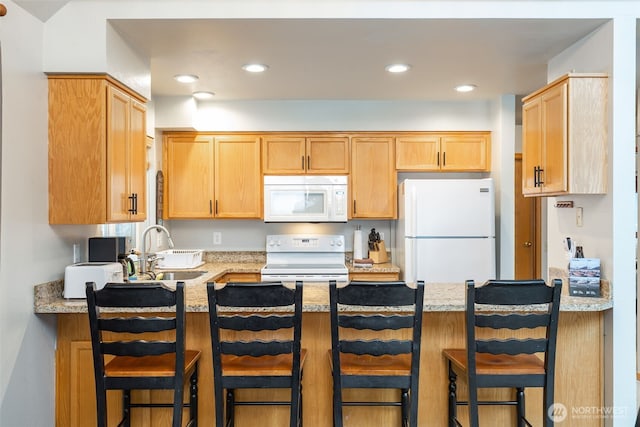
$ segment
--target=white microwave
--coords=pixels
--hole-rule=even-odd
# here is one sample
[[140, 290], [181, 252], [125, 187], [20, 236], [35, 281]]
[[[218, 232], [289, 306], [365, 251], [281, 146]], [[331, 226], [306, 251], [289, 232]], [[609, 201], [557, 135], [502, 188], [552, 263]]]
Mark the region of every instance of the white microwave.
[[264, 222], [346, 222], [348, 213], [347, 182], [347, 176], [340, 176], [289, 175], [291, 176], [264, 176]]

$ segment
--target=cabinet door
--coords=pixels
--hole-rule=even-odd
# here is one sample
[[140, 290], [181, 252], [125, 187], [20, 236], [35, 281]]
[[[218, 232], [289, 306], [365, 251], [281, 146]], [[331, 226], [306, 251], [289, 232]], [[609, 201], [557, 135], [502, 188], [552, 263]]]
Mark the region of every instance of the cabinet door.
[[550, 193], [564, 192], [568, 191], [567, 166], [567, 84], [565, 83], [554, 87], [544, 93], [541, 98], [542, 125], [543, 141], [541, 154], [543, 163], [541, 177], [543, 183], [541, 193]]
[[349, 173], [349, 137], [310, 137], [306, 139], [306, 153], [307, 157], [306, 172], [310, 174], [345, 174]]
[[181, 218], [213, 218], [214, 177], [213, 172], [213, 136], [189, 134], [169, 135], [165, 137], [164, 152], [165, 190], [165, 205], [166, 219]]
[[440, 143], [441, 159], [441, 171], [488, 171], [490, 162], [488, 154], [489, 152], [489, 137], [485, 134], [469, 134], [465, 135], [459, 134], [442, 136]]
[[215, 180], [215, 201], [214, 205], [215, 217], [220, 218], [260, 218], [262, 214], [262, 182], [260, 164], [260, 137], [253, 135], [246, 136], [215, 136]]
[[107, 93], [107, 160], [106, 164], [107, 172], [107, 222], [121, 222], [128, 221], [130, 217], [129, 210], [132, 206], [128, 185], [128, 165], [129, 157], [128, 152], [130, 121], [130, 112], [131, 100], [130, 96], [112, 86], [108, 86]]
[[262, 163], [265, 174], [300, 174], [305, 172], [306, 160], [305, 137], [277, 136], [267, 136], [263, 138], [263, 146]]
[[536, 170], [541, 164], [542, 126], [542, 120], [541, 103], [539, 98], [534, 98], [523, 105], [522, 129], [523, 135], [522, 177], [523, 195], [534, 195], [539, 193], [540, 189], [536, 184], [537, 180], [536, 175]]
[[439, 163], [440, 139], [437, 135], [427, 135], [423, 136], [409, 136], [396, 138], [396, 169], [402, 171], [438, 171], [440, 167]]
[[353, 137], [352, 142], [352, 165], [350, 178], [351, 182], [352, 218], [396, 218], [397, 202], [396, 197], [397, 180], [394, 155], [395, 154], [394, 141], [392, 137]]
[[147, 205], [146, 196], [147, 149], [146, 142], [146, 109], [145, 105], [132, 99], [131, 104], [130, 126], [129, 169], [129, 193], [135, 197], [135, 210], [130, 216], [131, 222], [144, 221], [146, 218]]

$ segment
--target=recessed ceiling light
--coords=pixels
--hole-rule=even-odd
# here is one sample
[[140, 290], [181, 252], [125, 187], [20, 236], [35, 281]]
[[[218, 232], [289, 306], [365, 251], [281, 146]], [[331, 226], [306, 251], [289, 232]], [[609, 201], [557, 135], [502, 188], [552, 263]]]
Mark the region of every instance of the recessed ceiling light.
[[215, 95], [215, 93], [206, 91], [197, 91], [192, 94], [193, 97], [199, 100], [205, 100], [212, 99]]
[[198, 80], [200, 78], [196, 75], [186, 74], [179, 74], [174, 76], [175, 80], [181, 83], [192, 83]]
[[253, 63], [255, 64], [246, 64], [242, 66], [242, 70], [243, 69], [248, 72], [255, 73], [260, 73], [266, 71], [268, 68], [268, 66], [263, 64], [259, 64]]
[[402, 73], [406, 72], [410, 69], [410, 65], [406, 64], [390, 64], [385, 67], [385, 70], [391, 73]]
[[470, 92], [476, 89], [477, 87], [476, 85], [470, 84], [463, 84], [455, 87], [455, 90], [459, 92]]

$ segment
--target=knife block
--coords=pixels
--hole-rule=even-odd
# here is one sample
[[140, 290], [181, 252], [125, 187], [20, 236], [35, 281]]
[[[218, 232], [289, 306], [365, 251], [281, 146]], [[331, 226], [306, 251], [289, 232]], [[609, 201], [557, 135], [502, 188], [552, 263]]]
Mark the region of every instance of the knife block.
[[384, 263], [388, 262], [388, 257], [384, 241], [382, 240], [378, 242], [378, 250], [369, 250], [369, 254], [368, 256], [372, 259], [374, 264]]

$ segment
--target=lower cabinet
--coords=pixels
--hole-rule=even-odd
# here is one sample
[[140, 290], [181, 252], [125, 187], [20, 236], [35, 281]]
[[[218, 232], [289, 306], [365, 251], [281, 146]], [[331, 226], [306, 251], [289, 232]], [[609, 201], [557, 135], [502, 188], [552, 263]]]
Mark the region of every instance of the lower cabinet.
[[356, 280], [379, 281], [399, 281], [399, 273], [389, 272], [350, 272], [349, 275], [349, 280]]

